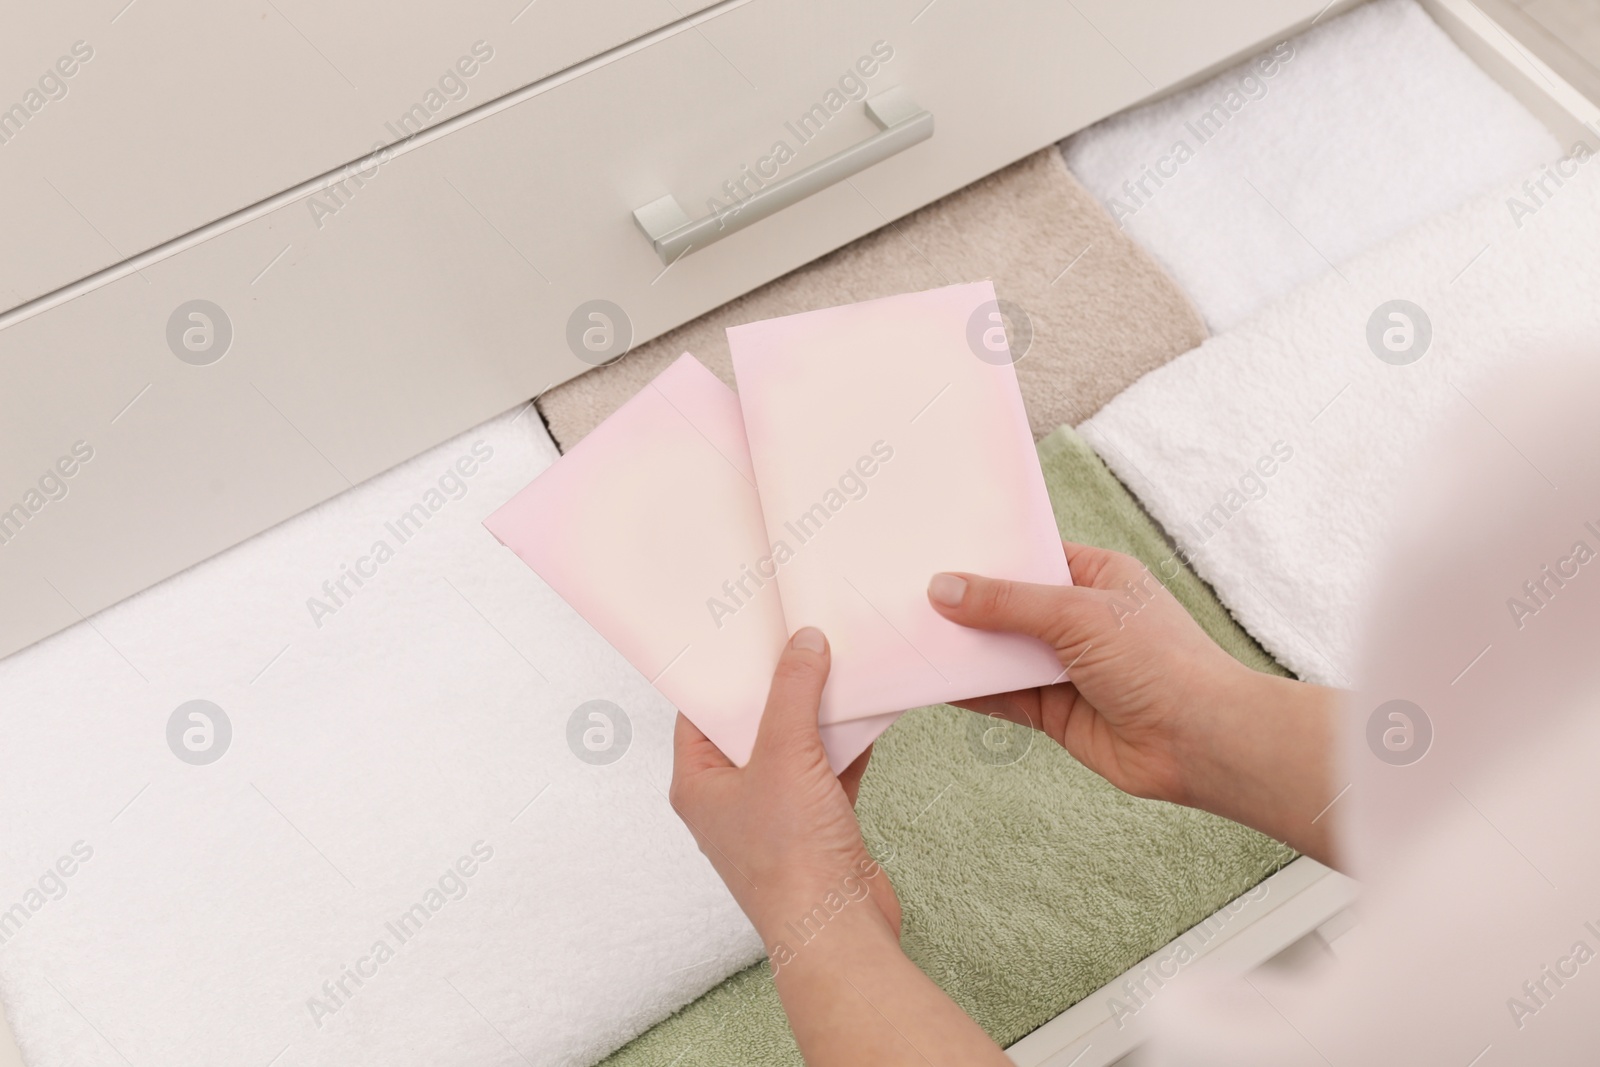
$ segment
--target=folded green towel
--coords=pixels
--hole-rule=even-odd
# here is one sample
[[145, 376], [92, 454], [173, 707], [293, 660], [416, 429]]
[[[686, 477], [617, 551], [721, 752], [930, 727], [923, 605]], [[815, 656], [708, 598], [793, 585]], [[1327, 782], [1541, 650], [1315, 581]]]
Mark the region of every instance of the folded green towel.
[[[910, 712], [877, 742], [857, 807], [868, 845], [890, 873], [904, 910], [903, 943], [906, 952], [1003, 1046], [1014, 1043], [1295, 858], [1288, 848], [1241, 826], [1191, 809], [1128, 797], [1088, 771], [1042, 735], [1016, 730], [1012, 748], [997, 751], [981, 739], [989, 720], [943, 705]], [[1167, 587], [1221, 646], [1254, 669], [1284, 674], [1231, 617], [1203, 582], [1176, 561], [1169, 541], [1079, 436], [1065, 426], [1038, 443], [1039, 455], [1063, 538], [1131, 553], [1167, 579]], [[802, 1063], [764, 961], [733, 976], [608, 1058], [606, 1067], [748, 1067]]]

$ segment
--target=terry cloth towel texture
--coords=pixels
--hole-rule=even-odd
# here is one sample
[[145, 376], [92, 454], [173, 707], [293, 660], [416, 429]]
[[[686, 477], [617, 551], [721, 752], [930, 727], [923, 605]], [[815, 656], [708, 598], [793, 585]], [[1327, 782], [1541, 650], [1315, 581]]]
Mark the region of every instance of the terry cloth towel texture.
[[[1486, 383], [1534, 353], [1566, 351], [1594, 356], [1600, 327], [1600, 164], [1588, 156], [1548, 168], [1416, 228], [1297, 291], [1237, 329], [1215, 338], [1142, 380], [1079, 429], [1172, 536], [1248, 630], [1281, 662], [1306, 679], [1348, 686], [1356, 671], [1357, 627], [1402, 482], [1444, 416], [1478, 416], [1483, 431], [1516, 452], [1514, 425], [1497, 415], [1497, 398]], [[1528, 477], [1549, 481], [1529, 462]], [[1479, 649], [1464, 650], [1463, 669]]]
[[1213, 332], [1227, 330], [1284, 293], [1419, 222], [1560, 155], [1557, 143], [1541, 124], [1458, 48], [1413, 0], [1376, 0], [1306, 32], [1190, 90], [1107, 119], [1063, 142], [1070, 168], [1133, 237], [1151, 252], [1195, 301]]
[[[1188, 300], [1148, 255], [1112, 225], [1098, 204], [1069, 173], [1055, 150], [1048, 148], [642, 346], [613, 363], [587, 373], [545, 394], [537, 402], [558, 445], [566, 451], [685, 351], [691, 352], [731, 387], [735, 385], [725, 328], [733, 325], [985, 278], [993, 280], [999, 297], [1025, 310], [1033, 337], [1015, 367], [1036, 438], [1060, 425], [1080, 422], [1146, 372], [1203, 341], [1207, 332]], [[1014, 322], [1007, 331], [1015, 352], [1022, 342]]]
[[[912, 711], [878, 740], [857, 808], [868, 844], [890, 874], [904, 909], [903, 944], [908, 954], [1002, 1045], [1012, 1044], [1211, 914], [1292, 859], [1292, 851], [1252, 831], [1199, 811], [1129, 797], [1088, 771], [1042, 735], [1017, 731], [1032, 743], [1010, 764], [985, 758], [981, 733], [991, 721], [949, 706]], [[1197, 578], [1174, 559], [1174, 548], [1073, 430], [1063, 427], [1038, 444], [1041, 461], [1063, 537], [1131, 553], [1152, 568], [1213, 638], [1244, 663], [1259, 670], [1285, 674], [1254, 644]], [[605, 1061], [605, 1067], [778, 1067], [802, 1063], [764, 961], [740, 973]]]
[[[524, 408], [480, 427], [0, 663], [0, 825], [0, 994], [29, 1067], [147, 1064], [588, 1065], [762, 954], [758, 939], [667, 804], [674, 709], [480, 523], [558, 456], [534, 413]], [[231, 722], [231, 740], [209, 766], [185, 763], [182, 733], [203, 750], [205, 723], [181, 715], [174, 739], [168, 717], [195, 698], [215, 702]], [[615, 764], [588, 764], [581, 733], [606, 726], [574, 711], [591, 700], [609, 701]]]

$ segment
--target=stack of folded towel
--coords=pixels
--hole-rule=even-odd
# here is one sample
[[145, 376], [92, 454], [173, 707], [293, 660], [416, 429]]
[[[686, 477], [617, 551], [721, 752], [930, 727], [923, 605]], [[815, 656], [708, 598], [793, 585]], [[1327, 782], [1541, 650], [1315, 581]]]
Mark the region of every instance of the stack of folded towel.
[[1287, 292], [1417, 223], [1561, 155], [1556, 142], [1540, 123], [1457, 47], [1414, 0], [1375, 0], [1275, 47], [1192, 89], [1108, 119], [1063, 142], [1069, 167], [1131, 236], [1148, 249], [1197, 304], [1213, 332], [1231, 328]]
[[[1547, 171], [1562, 177], [1536, 205], [1521, 182], [1484, 195], [1367, 253], [1140, 381], [1080, 429], [1135, 492], [1252, 634], [1284, 664], [1305, 678], [1347, 686], [1354, 675], [1360, 613], [1406, 471], [1445, 414], [1477, 412], [1485, 434], [1503, 436], [1486, 383], [1533, 352], [1591, 351], [1600, 333], [1600, 164], [1592, 160]], [[1529, 478], [1546, 477], [1530, 464]]]

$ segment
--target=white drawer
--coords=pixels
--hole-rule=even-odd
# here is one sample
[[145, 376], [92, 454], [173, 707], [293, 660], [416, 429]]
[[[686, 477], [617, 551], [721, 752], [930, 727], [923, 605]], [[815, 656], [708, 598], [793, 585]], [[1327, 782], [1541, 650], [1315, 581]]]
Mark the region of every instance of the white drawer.
[[[441, 121], [707, 6], [711, 0], [458, 0], [447, 4], [298, 0], [113, 0], [9, 5], [0, 22], [0, 152], [0, 232], [7, 238], [0, 266], [0, 310], [5, 310], [338, 166], [405, 135], [412, 127]], [[32, 104], [37, 113], [17, 115], [10, 108]]]
[[[46, 501], [0, 549], [1, 655], [171, 574], [590, 367], [567, 346], [568, 322], [582, 303], [601, 298], [625, 308], [636, 342], [652, 337], [1152, 93], [1152, 77], [1191, 77], [1315, 17], [1319, 0], [1263, 5], [1203, 4], [1234, 36], [1195, 32], [1186, 56], [1129, 64], [1127, 50], [1069, 6], [1042, 0], [998, 6], [951, 0], [925, 4], [744, 0], [719, 6], [702, 25], [677, 24], [504, 98], [434, 139], [419, 138], [360, 185], [351, 181], [336, 212], [329, 191], [302, 190], [0, 320], [0, 511], [10, 508], [79, 440], [95, 450], [60, 501]], [[897, 85], [936, 117], [933, 138], [664, 268], [631, 212], [670, 192], [695, 216], [721, 185], [795, 137], [787, 125], [820, 103], [875, 48], [893, 53], [865, 80], [873, 93]], [[234, 335], [226, 356], [207, 366], [190, 365], [168, 348], [168, 318], [195, 298], [223, 307]], [[877, 132], [857, 100], [831, 115], [783, 173], [810, 165]], [[1180, 0], [1139, 0], [1147, 22], [1185, 26], [1197, 19]]]

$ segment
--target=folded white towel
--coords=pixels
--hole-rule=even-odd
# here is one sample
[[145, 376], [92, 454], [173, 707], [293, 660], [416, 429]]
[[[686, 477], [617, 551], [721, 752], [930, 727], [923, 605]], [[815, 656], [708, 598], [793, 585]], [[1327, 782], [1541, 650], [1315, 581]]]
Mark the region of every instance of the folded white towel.
[[[558, 456], [535, 414], [508, 414], [0, 663], [4, 772], [0, 777], [0, 992], [29, 1065], [589, 1064], [760, 954], [759, 942], [667, 804], [673, 709], [480, 523]], [[231, 722], [232, 740], [216, 763], [191, 765], [169, 748], [169, 716], [194, 699], [214, 702]], [[632, 737], [617, 763], [589, 763], [623, 749], [622, 725], [576, 713], [589, 700], [611, 701], [626, 713]], [[183, 714], [176, 749], [204, 748], [206, 723]]]
[[1430, 221], [1295, 292], [1231, 333], [1220, 335], [1142, 379], [1081, 427], [1086, 438], [1147, 506], [1244, 625], [1283, 663], [1307, 679], [1344, 685], [1353, 678], [1357, 618], [1404, 472], [1443, 413], [1478, 411], [1483, 433], [1503, 442], [1506, 456], [1525, 464], [1529, 480], [1546, 476], [1517, 454], [1515, 425], [1497, 413], [1497, 397], [1482, 383], [1532, 352], [1596, 350], [1600, 316], [1600, 162], [1584, 153]]
[[1063, 143], [1071, 170], [1191, 296], [1214, 332], [1226, 330], [1279, 296], [1407, 228], [1561, 154], [1555, 140], [1529, 113], [1456, 47], [1414, 0], [1373, 0], [1185, 92], [1105, 120]]

